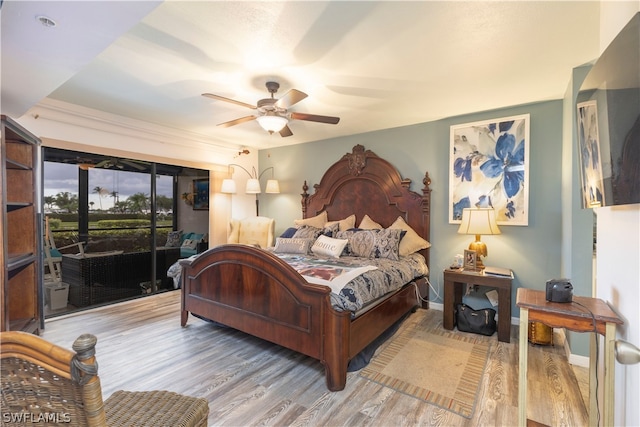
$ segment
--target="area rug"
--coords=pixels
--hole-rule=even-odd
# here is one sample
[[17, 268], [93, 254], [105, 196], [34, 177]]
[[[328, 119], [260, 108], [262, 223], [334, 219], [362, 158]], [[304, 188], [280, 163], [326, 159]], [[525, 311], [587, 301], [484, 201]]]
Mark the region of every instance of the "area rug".
[[453, 412], [466, 418], [472, 417], [479, 388], [488, 359], [489, 341], [481, 336], [444, 330], [439, 322], [432, 317], [438, 314], [420, 310], [412, 316], [423, 316], [413, 323], [410, 317], [395, 336], [384, 345], [367, 366], [359, 372], [360, 376], [400, 392]]

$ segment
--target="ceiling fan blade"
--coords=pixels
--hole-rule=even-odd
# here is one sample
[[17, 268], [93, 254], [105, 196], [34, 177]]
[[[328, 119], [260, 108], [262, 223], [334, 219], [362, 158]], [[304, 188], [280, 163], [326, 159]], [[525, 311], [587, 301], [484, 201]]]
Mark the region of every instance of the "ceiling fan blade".
[[135, 161], [121, 160], [121, 163], [123, 163], [129, 166], [142, 171], [143, 170], [147, 169], [146, 168], [143, 164], [140, 163]]
[[248, 108], [252, 109], [256, 109], [258, 107], [243, 102], [228, 98], [213, 94], [207, 93], [203, 93], [202, 96], [208, 97], [214, 99], [232, 103], [238, 105]]
[[293, 134], [290, 128], [286, 125], [279, 131], [279, 133], [281, 136], [282, 137], [288, 137], [293, 135]]
[[292, 112], [290, 115], [291, 119], [317, 122], [329, 124], [337, 124], [341, 118], [337, 117], [325, 116], [311, 114]]
[[107, 159], [100, 162], [95, 165], [96, 168], [101, 168], [106, 167], [108, 168], [111, 162], [111, 160], [109, 159]]
[[295, 89], [291, 89], [285, 94], [275, 103], [276, 107], [282, 108], [286, 109], [306, 98], [308, 96], [306, 93], [299, 91]]
[[216, 126], [224, 127], [228, 127], [232, 126], [249, 121], [257, 119], [256, 118], [256, 116], [247, 116], [219, 124]]

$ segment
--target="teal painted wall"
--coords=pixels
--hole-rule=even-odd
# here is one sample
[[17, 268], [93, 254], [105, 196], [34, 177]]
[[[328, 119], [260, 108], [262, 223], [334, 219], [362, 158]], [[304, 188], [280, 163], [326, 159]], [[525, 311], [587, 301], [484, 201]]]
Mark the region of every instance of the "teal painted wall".
[[[260, 168], [274, 166], [281, 186], [281, 194], [261, 197], [261, 214], [276, 218], [276, 236], [293, 224], [293, 220], [301, 216], [300, 193], [306, 179], [313, 194], [313, 185], [319, 182], [324, 171], [357, 144], [361, 144], [392, 163], [405, 177], [412, 180], [411, 189], [420, 192], [425, 171], [429, 172], [432, 180], [431, 255], [431, 282], [438, 294], [442, 296], [442, 272], [452, 261], [455, 255], [462, 252], [472, 240], [472, 236], [457, 234], [457, 225], [448, 223], [449, 132], [452, 125], [530, 113], [529, 181], [529, 226], [503, 226], [501, 236], [482, 236], [490, 251], [485, 264], [513, 268], [515, 275], [512, 315], [518, 317], [520, 312], [515, 306], [515, 288], [522, 287], [543, 290], [547, 279], [561, 276], [562, 212], [561, 178], [563, 139], [563, 100], [555, 100], [454, 117], [432, 122], [292, 146], [261, 150], [259, 156]], [[590, 282], [584, 290], [578, 283], [575, 294], [591, 295]], [[436, 302], [443, 302], [431, 291], [430, 299]]]

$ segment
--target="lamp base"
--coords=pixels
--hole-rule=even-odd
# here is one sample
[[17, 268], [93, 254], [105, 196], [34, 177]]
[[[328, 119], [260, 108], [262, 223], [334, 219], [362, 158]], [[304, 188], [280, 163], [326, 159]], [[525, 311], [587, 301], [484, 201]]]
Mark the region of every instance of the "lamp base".
[[483, 270], [485, 267], [482, 261], [482, 257], [487, 255], [487, 249], [486, 244], [480, 241], [480, 236], [476, 235], [476, 241], [470, 243], [468, 249], [476, 252], [476, 269]]

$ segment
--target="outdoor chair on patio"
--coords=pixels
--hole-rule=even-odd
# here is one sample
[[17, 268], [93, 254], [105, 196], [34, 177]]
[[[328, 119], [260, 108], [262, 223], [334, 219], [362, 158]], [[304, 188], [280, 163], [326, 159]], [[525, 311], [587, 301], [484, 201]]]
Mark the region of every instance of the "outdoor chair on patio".
[[62, 273], [61, 269], [62, 257], [62, 251], [66, 249], [75, 248], [74, 253], [84, 255], [84, 247], [83, 242], [77, 242], [67, 245], [62, 246], [58, 248], [56, 245], [49, 221], [49, 217], [45, 217], [44, 253], [45, 267], [48, 271], [51, 281], [58, 283], [62, 281]]
[[150, 391], [138, 392], [116, 391], [103, 403], [100, 379], [97, 374], [98, 367], [95, 356], [96, 337], [89, 334], [82, 335], [75, 340], [72, 351], [53, 344], [37, 336], [18, 331], [0, 332], [1, 380], [2, 387], [1, 404], [4, 419], [7, 425], [22, 425], [37, 422], [93, 427], [114, 426], [147, 426], [151, 427], [166, 426], [206, 426], [209, 410], [208, 403], [205, 399], [186, 396], [168, 391]]

